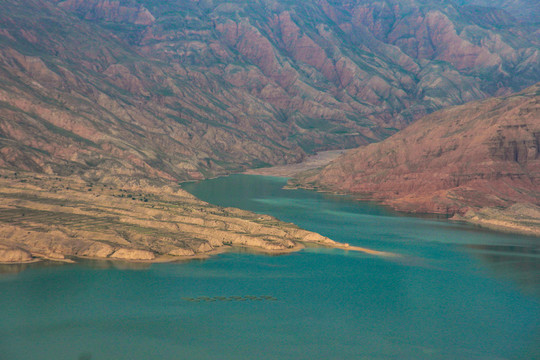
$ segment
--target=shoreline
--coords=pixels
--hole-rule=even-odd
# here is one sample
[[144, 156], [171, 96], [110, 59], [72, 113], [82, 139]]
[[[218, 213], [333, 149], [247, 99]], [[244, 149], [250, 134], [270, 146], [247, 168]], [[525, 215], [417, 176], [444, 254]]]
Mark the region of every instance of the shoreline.
[[156, 264], [185, 262], [195, 260], [205, 260], [217, 255], [230, 252], [235, 253], [241, 253], [243, 252], [266, 256], [275, 256], [291, 254], [302, 250], [308, 247], [318, 247], [332, 249], [340, 249], [346, 251], [353, 251], [375, 256], [393, 258], [403, 256], [396, 253], [382, 251], [336, 242], [332, 244], [311, 243], [296, 243], [294, 247], [285, 249], [265, 249], [260, 247], [250, 246], [223, 246], [204, 253], [199, 253], [192, 255], [177, 256], [156, 254], [155, 259], [129, 259], [105, 257], [95, 257], [70, 255], [64, 258], [49, 257], [38, 253], [32, 253], [33, 258], [26, 261], [2, 262], [0, 260], [0, 265], [21, 265], [34, 264], [42, 262], [51, 262], [69, 264], [77, 264], [79, 260], [85, 260], [101, 262], [107, 262], [137, 264]]
[[[488, 207], [473, 209], [462, 215], [456, 214], [452, 215], [439, 212], [421, 212], [407, 211], [388, 203], [384, 200], [378, 199], [363, 198], [360, 194], [341, 192], [321, 189], [310, 186], [306, 186], [296, 183], [291, 185], [287, 182], [286, 189], [301, 189], [335, 195], [348, 196], [355, 201], [360, 202], [372, 202], [376, 204], [390, 209], [398, 213], [421, 217], [420, 215], [447, 216], [447, 220], [455, 223], [460, 222], [467, 224], [474, 227], [499, 233], [513, 234], [540, 238], [540, 218], [533, 218], [532, 221], [538, 223], [538, 226], [525, 226], [515, 220], [519, 217], [523, 217], [523, 214], [519, 214], [513, 218], [508, 213], [512, 212], [512, 208], [517, 207], [535, 206], [528, 204], [517, 203], [505, 210], [501, 210]], [[531, 218], [527, 220], [531, 223]], [[539, 211], [540, 207], [536, 207]]]

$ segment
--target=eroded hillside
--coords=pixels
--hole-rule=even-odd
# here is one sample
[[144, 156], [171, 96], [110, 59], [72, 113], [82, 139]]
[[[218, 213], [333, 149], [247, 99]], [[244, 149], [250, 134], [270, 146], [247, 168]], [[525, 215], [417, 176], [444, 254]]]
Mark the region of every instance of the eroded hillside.
[[118, 260], [143, 261], [171, 261], [202, 256], [241, 247], [265, 253], [281, 253], [297, 250], [306, 244], [336, 247], [344, 246], [318, 234], [303, 230], [292, 224], [280, 221], [270, 216], [257, 214], [237, 209], [217, 207], [199, 200], [176, 186], [157, 186], [145, 181], [136, 181], [119, 186], [95, 184], [71, 177], [52, 177], [28, 173], [1, 171], [0, 176], [0, 262], [24, 262], [46, 259], [61, 261], [69, 261], [75, 257]]
[[539, 80], [538, 34], [501, 9], [461, 7], [452, 2], [409, 1], [252, 1], [60, 0], [4, 0], [0, 6], [0, 167], [60, 175], [80, 175], [91, 181], [112, 181], [120, 177], [159, 178], [171, 180], [198, 179], [260, 166], [297, 162], [312, 150], [351, 147], [381, 140], [423, 115], [446, 106], [516, 90]]

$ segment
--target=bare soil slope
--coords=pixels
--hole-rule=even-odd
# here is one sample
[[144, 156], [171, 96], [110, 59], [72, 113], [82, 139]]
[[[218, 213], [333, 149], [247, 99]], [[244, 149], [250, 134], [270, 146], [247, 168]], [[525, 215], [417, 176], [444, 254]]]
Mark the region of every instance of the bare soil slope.
[[[469, 221], [480, 222], [483, 213], [483, 219], [500, 216], [518, 221], [523, 214], [523, 221], [535, 229], [539, 224], [535, 215], [540, 204], [540, 83], [521, 92], [510, 96], [475, 102], [443, 110], [427, 116], [395, 135], [381, 142], [352, 150], [318, 171], [302, 173], [294, 182], [303, 186], [326, 190], [356, 194], [362, 197], [381, 201], [397, 209], [412, 212], [427, 212], [464, 215]], [[528, 204], [522, 208], [514, 204]], [[494, 211], [485, 211], [487, 207]]]

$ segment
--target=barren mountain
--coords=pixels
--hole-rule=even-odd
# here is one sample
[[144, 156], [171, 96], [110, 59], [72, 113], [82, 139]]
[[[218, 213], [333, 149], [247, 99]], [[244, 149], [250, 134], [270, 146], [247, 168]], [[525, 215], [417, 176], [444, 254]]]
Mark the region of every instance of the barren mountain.
[[424, 117], [397, 134], [381, 142], [352, 150], [315, 173], [303, 173], [296, 181], [304, 186], [315, 187], [319, 189], [357, 194], [362, 197], [381, 201], [397, 209], [412, 212], [428, 212], [463, 215], [469, 220], [478, 222], [490, 218], [493, 226], [503, 226], [505, 222], [526, 222], [519, 225], [533, 229], [535, 233], [540, 235], [540, 134], [540, 83], [516, 94], [449, 108]]
[[316, 1], [260, 0], [256, 1], [180, 0], [2, 0], [0, 7], [0, 167], [64, 175], [78, 174], [89, 180], [111, 181], [122, 176], [176, 180], [197, 179], [259, 166], [297, 162], [314, 149], [353, 147], [381, 140], [425, 114], [450, 105], [520, 89], [540, 79], [539, 35], [501, 9], [460, 6], [450, 1]]

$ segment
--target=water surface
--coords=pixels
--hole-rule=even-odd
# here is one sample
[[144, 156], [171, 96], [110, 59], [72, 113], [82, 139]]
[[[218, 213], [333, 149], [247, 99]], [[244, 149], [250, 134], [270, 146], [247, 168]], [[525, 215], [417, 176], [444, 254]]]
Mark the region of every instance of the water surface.
[[0, 267], [0, 359], [394, 359], [540, 359], [540, 258], [537, 238], [496, 233], [441, 219], [403, 216], [373, 204], [355, 202], [346, 197], [327, 195], [301, 190], [282, 190], [285, 179], [255, 176], [237, 175], [183, 186], [204, 200], [223, 206], [234, 206], [275, 216], [342, 242], [403, 254], [399, 260], [392, 260], [338, 249], [310, 248], [285, 256], [265, 256], [242, 252], [223, 254], [207, 260], [173, 264], [144, 265], [101, 262], [85, 262], [74, 265], [46, 265]]

